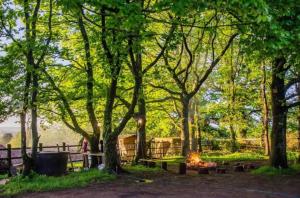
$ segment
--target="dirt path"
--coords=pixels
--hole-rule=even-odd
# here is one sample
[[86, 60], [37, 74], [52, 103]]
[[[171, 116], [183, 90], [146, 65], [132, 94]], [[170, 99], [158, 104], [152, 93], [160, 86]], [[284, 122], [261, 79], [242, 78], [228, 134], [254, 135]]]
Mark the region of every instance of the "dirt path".
[[[19, 197], [28, 198], [55, 198], [53, 197], [66, 198], [73, 197], [80, 198], [107, 197], [112, 198], [116, 197], [120, 198], [141, 197], [178, 197], [219, 198], [275, 198], [300, 198], [300, 175], [294, 176], [267, 177], [259, 176], [255, 176], [248, 173], [232, 173], [221, 175], [222, 174], [203, 175], [189, 174], [185, 176], [180, 176], [176, 174], [168, 173], [162, 173], [164, 174], [130, 175], [121, 175], [116, 181], [104, 184], [93, 184], [88, 187], [51, 192], [25, 194]], [[140, 178], [152, 179], [154, 183], [139, 183], [136, 181]]]

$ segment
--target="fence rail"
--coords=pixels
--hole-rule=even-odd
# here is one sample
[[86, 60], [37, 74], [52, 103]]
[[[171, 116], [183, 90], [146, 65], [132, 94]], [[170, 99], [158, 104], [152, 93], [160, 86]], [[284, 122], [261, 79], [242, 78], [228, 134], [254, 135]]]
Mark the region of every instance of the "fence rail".
[[[14, 147], [13, 149], [9, 143], [6, 148], [0, 148], [0, 162], [7, 162], [5, 163], [0, 163], [0, 171], [3, 171], [3, 169], [9, 169], [9, 167], [20, 165], [22, 164], [21, 147]], [[63, 141], [61, 145], [58, 144], [54, 146], [53, 145], [49, 145], [45, 146], [41, 143], [39, 143], [38, 147], [38, 151], [64, 151], [68, 151], [69, 152], [72, 159], [72, 162], [78, 162], [83, 161], [82, 157], [81, 152], [79, 152], [81, 145], [77, 145], [71, 144], [73, 145], [68, 145], [64, 142]], [[30, 150], [32, 148], [30, 147], [26, 147], [26, 150]], [[70, 158], [67, 159], [70, 161]]]

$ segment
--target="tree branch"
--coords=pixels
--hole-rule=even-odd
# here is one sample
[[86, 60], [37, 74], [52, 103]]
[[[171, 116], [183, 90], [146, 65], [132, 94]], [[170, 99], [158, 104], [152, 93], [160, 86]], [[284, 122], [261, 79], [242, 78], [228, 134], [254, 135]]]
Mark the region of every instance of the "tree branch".
[[50, 43], [50, 42], [52, 38], [52, 24], [53, 8], [53, 0], [50, 0], [49, 10], [48, 27], [49, 34], [47, 39], [45, 47], [41, 55], [36, 64], [36, 65], [40, 65], [41, 62], [44, 58], [48, 50]]
[[161, 89], [171, 94], [176, 95], [180, 95], [180, 93], [178, 92], [172, 91], [172, 90], [167, 88], [163, 86], [155, 85], [151, 83], [150, 82], [150, 86], [154, 88]]
[[228, 41], [225, 47], [222, 51], [220, 55], [212, 62], [210, 66], [206, 71], [202, 78], [198, 81], [197, 85], [194, 89], [194, 90], [188, 95], [193, 96], [197, 93], [201, 86], [205, 81], [208, 77], [214, 68], [219, 62], [226, 52], [230, 46], [234, 39], [238, 34], [236, 33], [232, 35]]
[[287, 105], [286, 108], [287, 109], [294, 108], [292, 107], [300, 106], [300, 101], [293, 103]]
[[161, 46], [161, 50], [154, 60], [148, 65], [146, 67], [143, 71], [142, 73], [144, 74], [149, 70], [157, 63], [164, 53], [171, 39], [176, 28], [176, 26], [174, 23], [171, 27], [169, 32], [167, 38], [166, 38], [163, 46]]
[[300, 83], [300, 76], [297, 77], [292, 79], [285, 85], [285, 92], [292, 86], [296, 84], [296, 83]]

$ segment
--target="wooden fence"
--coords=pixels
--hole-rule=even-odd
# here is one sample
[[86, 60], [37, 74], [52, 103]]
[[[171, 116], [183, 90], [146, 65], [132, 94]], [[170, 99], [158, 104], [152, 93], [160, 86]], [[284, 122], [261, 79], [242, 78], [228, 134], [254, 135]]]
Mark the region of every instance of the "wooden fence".
[[[162, 141], [159, 142], [151, 142], [147, 147], [147, 156], [150, 158], [162, 158], [166, 156], [179, 155], [181, 150], [181, 145], [169, 143]], [[54, 146], [45, 146], [41, 143], [39, 143], [38, 148], [39, 151], [67, 151], [70, 153], [70, 157], [68, 158], [69, 162], [71, 157], [72, 162], [78, 162], [83, 161], [82, 152], [80, 153], [81, 145], [68, 145], [64, 142], [62, 142], [61, 145], [58, 144]], [[18, 166], [22, 164], [21, 148], [12, 148], [9, 143], [6, 148], [0, 148], [0, 161], [6, 161], [7, 167]], [[135, 153], [136, 145], [132, 144], [124, 148], [118, 148], [120, 155], [122, 162], [131, 161], [135, 158]], [[202, 147], [204, 151], [210, 150], [214, 149], [213, 148], [212, 142], [208, 141], [202, 141]], [[262, 149], [262, 147], [258, 145], [254, 145], [247, 143], [239, 149]], [[221, 146], [220, 145], [220, 149], [223, 149], [222, 143], [217, 140]], [[31, 147], [25, 148], [30, 152]], [[102, 149], [104, 145], [100, 145]]]
[[[41, 143], [39, 143], [38, 148], [39, 151], [56, 151], [60, 152], [61, 151], [66, 151], [70, 152], [70, 155], [74, 157], [74, 156], [76, 157], [72, 159], [73, 162], [82, 161], [82, 152], [80, 152], [81, 145], [68, 145], [64, 142], [63, 141], [61, 145], [49, 146], [45, 146]], [[14, 148], [13, 149], [9, 143], [6, 148], [0, 148], [0, 154], [1, 152], [0, 161], [4, 161], [7, 162], [7, 167], [16, 166], [22, 164], [21, 148], [20, 147]], [[31, 147], [30, 147], [25, 148], [30, 151]], [[6, 157], [3, 157], [3, 153], [5, 155], [6, 152]], [[80, 156], [80, 157], [78, 156], [79, 154]]]

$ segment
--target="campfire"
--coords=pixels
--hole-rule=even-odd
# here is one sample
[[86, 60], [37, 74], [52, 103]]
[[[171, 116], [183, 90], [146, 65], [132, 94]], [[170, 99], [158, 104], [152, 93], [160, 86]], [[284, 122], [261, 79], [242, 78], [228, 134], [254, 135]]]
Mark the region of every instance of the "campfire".
[[193, 169], [198, 170], [200, 168], [216, 168], [217, 166], [218, 165], [214, 162], [206, 162], [202, 161], [200, 157], [200, 153], [196, 152], [190, 152], [187, 157], [186, 162], [187, 166], [189, 169]]

